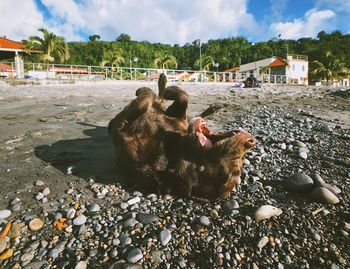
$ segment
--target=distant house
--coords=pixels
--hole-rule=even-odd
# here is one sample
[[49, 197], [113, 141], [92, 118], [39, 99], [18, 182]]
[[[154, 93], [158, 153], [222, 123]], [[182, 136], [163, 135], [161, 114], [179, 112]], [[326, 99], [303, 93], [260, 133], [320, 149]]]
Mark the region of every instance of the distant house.
[[23, 44], [6, 38], [7, 37], [0, 37], [0, 60], [9, 59], [15, 59], [15, 73], [11, 73], [11, 75], [15, 74], [14, 75], [19, 78], [23, 78], [24, 76], [24, 66], [23, 61], [21, 55], [25, 52], [25, 48]]
[[241, 65], [237, 68], [232, 68], [232, 72], [235, 72], [236, 76], [236, 80], [244, 80], [251, 75], [255, 76], [258, 80], [267, 83], [277, 83], [282, 84], [282, 83], [302, 85], [308, 85], [308, 57], [303, 55], [288, 55], [286, 60], [279, 57], [273, 57], [264, 59]]

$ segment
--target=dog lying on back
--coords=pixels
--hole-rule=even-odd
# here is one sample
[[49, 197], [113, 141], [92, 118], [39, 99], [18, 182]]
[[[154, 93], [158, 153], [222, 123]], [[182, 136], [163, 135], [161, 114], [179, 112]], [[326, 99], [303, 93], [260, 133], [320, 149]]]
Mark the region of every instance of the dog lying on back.
[[[245, 130], [213, 133], [208, 127], [203, 118], [199, 117], [193, 118], [189, 123], [186, 114], [188, 103], [188, 94], [176, 86], [166, 87], [166, 76], [162, 73], [158, 81], [159, 91], [158, 97], [150, 88], [144, 87], [137, 90], [135, 99], [110, 121], [108, 129], [115, 147], [115, 158], [118, 167], [125, 176], [128, 182], [144, 191], [161, 193], [168, 192], [185, 197], [191, 197], [209, 199], [223, 198], [228, 197], [239, 181], [245, 153], [256, 146], [256, 139]], [[164, 108], [164, 100], [170, 100], [174, 101], [168, 108]]]

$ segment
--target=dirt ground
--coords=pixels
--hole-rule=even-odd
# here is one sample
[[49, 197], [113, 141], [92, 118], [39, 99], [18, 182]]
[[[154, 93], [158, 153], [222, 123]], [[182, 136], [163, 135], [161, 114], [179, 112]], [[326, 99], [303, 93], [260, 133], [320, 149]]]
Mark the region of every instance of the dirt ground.
[[[79, 188], [87, 186], [90, 177], [101, 183], [122, 182], [122, 178], [118, 174], [114, 167], [112, 144], [107, 131], [108, 122], [133, 98], [137, 88], [145, 85], [157, 91], [157, 84], [149, 82], [77, 82], [73, 84], [11, 86], [0, 81], [0, 210], [7, 208], [10, 201], [18, 196], [24, 205], [36, 203], [34, 182], [41, 180], [50, 188], [52, 197], [59, 197], [72, 184]], [[213, 129], [219, 129], [235, 117], [260, 106], [292, 107], [313, 115], [333, 127], [350, 128], [350, 99], [330, 95], [335, 89], [309, 87], [265, 86], [260, 89], [241, 89], [231, 88], [229, 84], [202, 84], [184, 83], [178, 85], [190, 94], [189, 117], [198, 115], [210, 105], [221, 104], [226, 106], [207, 120]]]

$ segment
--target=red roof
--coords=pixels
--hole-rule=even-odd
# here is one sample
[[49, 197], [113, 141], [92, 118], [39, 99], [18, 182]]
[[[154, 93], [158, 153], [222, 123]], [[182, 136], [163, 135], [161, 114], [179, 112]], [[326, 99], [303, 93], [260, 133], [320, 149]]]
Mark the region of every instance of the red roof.
[[0, 49], [5, 49], [20, 50], [24, 50], [25, 48], [25, 47], [22, 43], [14, 41], [11, 40], [4, 37], [0, 37]]
[[240, 68], [238, 67], [233, 67], [233, 68], [223, 71], [226, 72], [235, 72], [240, 70]]
[[0, 63], [0, 71], [3, 72], [10, 71], [14, 71], [12, 68], [12, 66], [6, 64]]
[[288, 64], [286, 61], [280, 58], [276, 58], [268, 67], [272, 68], [271, 67], [287, 66]]

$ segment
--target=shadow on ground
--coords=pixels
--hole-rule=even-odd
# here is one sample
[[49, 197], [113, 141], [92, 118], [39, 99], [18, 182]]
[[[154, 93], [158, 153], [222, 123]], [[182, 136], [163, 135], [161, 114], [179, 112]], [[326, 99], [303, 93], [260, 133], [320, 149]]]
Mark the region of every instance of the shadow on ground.
[[107, 184], [112, 183], [121, 182], [121, 177], [117, 174], [117, 170], [115, 168], [113, 152], [113, 146], [106, 127], [101, 127], [84, 123], [77, 123], [86, 126], [93, 128], [82, 131], [89, 138], [80, 138], [69, 140], [61, 140], [56, 142], [51, 145], [40, 145], [35, 148], [35, 155], [45, 162], [53, 166], [66, 175], [69, 167], [73, 166], [72, 173], [76, 176], [80, 177], [86, 180], [93, 178], [98, 182]]

